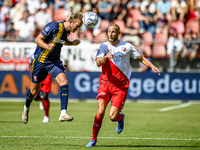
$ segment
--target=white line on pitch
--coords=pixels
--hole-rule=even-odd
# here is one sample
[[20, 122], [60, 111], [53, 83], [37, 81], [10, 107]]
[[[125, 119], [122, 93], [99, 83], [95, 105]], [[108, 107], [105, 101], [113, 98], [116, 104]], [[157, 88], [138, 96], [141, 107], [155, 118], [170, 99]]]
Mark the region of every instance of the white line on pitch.
[[170, 110], [182, 108], [190, 106], [192, 104], [189, 102], [187, 103], [186, 103], [179, 105], [172, 106], [159, 109], [159, 111], [169, 111]]
[[[200, 139], [193, 139], [187, 138], [189, 139], [173, 138], [147, 138], [131, 137], [99, 137], [97, 138], [108, 139], [125, 139], [125, 140], [129, 139], [138, 140], [170, 140], [185, 141], [200, 141]], [[0, 138], [47, 138], [45, 139], [50, 138], [58, 139], [62, 138], [75, 139], [83, 138], [88, 139], [88, 138], [90, 139], [91, 137], [67, 137], [51, 136], [0, 136]]]

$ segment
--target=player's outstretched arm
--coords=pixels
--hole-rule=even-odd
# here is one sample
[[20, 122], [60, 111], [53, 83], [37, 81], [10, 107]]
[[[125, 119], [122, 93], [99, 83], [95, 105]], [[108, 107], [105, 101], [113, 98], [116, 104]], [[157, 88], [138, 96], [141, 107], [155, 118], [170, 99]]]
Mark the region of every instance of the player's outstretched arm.
[[152, 63], [150, 62], [152, 61], [150, 61], [145, 57], [141, 55], [137, 60], [144, 64], [146, 66], [152, 68], [153, 73], [154, 72], [159, 74], [157, 75], [161, 75], [160, 70]]
[[77, 39], [73, 41], [69, 41], [68, 38], [64, 44], [65, 45], [71, 46], [69, 45], [73, 46], [72, 45], [76, 46], [80, 44], [80, 40]]

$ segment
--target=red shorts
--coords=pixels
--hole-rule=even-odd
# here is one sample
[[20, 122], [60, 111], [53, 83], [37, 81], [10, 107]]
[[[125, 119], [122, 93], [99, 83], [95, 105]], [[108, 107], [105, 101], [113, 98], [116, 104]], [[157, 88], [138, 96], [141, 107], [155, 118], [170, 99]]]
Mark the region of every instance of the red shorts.
[[48, 74], [46, 78], [47, 79], [44, 79], [41, 83], [40, 91], [47, 92], [45, 93], [50, 93], [51, 87], [52, 77]]
[[105, 100], [108, 104], [111, 99], [111, 106], [114, 106], [121, 110], [123, 109], [125, 103], [128, 90], [128, 88], [126, 89], [120, 89], [116, 87], [105, 83], [101, 83], [98, 89], [97, 94], [98, 92], [97, 99]]

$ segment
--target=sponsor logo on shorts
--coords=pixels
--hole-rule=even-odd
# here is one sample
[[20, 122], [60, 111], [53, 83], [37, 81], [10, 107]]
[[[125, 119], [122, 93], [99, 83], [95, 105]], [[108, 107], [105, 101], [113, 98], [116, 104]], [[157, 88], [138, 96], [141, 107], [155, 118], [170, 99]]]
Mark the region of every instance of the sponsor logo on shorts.
[[102, 92], [97, 95], [106, 95], [106, 93]]

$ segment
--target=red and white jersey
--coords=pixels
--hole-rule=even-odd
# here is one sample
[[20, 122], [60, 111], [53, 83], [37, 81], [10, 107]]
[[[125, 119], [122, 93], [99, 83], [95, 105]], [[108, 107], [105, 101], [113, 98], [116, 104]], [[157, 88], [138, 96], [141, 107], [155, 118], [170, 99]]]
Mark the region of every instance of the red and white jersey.
[[142, 55], [135, 49], [135, 48], [132, 44], [119, 40], [118, 44], [117, 45], [113, 45], [108, 41], [101, 44], [96, 56], [95, 59], [99, 57], [103, 57], [109, 53], [110, 51], [113, 55], [113, 59], [108, 59], [104, 65], [102, 67], [102, 73], [100, 77], [100, 82], [104, 81], [112, 84], [119, 87], [124, 88], [128, 88], [130, 76], [131, 76], [131, 68], [130, 59], [136, 59]]

